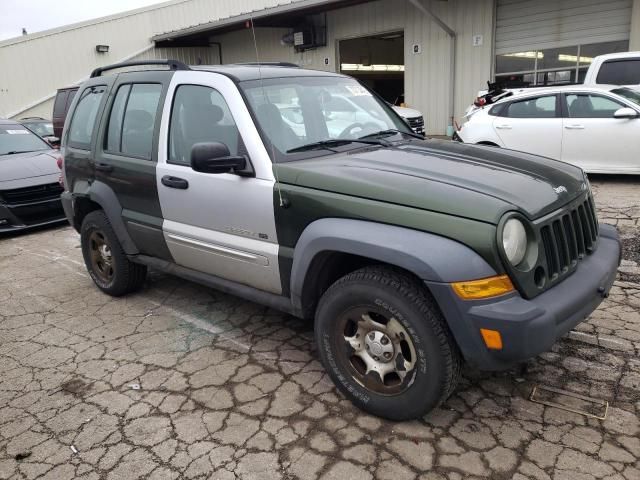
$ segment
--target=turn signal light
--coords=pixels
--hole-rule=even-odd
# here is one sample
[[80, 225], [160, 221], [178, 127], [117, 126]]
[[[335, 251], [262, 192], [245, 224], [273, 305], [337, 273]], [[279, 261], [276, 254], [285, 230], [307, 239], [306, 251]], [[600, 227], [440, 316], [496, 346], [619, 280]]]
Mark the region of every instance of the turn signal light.
[[481, 328], [480, 331], [483, 338], [484, 342], [488, 349], [495, 350], [502, 350], [503, 346], [501, 335], [499, 331]]
[[459, 297], [465, 300], [481, 299], [503, 295], [514, 290], [514, 286], [507, 275], [503, 275], [477, 280], [462, 282], [456, 282], [451, 284], [453, 289]]

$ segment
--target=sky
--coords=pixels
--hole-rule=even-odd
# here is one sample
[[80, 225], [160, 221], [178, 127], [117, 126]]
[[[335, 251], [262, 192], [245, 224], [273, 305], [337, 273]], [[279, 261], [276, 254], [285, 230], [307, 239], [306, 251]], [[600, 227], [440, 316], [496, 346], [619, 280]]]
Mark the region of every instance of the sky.
[[94, 18], [105, 16], [162, 2], [167, 0], [0, 0], [0, 40], [16, 37], [22, 35], [22, 28], [26, 28], [28, 33], [32, 33]]

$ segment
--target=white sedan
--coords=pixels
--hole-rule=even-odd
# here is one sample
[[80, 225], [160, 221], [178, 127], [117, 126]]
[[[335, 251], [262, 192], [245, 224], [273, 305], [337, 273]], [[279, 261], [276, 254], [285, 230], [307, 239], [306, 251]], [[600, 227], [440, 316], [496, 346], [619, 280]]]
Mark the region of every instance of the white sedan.
[[466, 143], [492, 145], [540, 155], [574, 164], [591, 173], [615, 173], [640, 174], [640, 91], [622, 87], [599, 88], [576, 85], [569, 87], [552, 87], [536, 88], [504, 98], [493, 104], [474, 110], [467, 115], [468, 120], [457, 133], [458, 139]]

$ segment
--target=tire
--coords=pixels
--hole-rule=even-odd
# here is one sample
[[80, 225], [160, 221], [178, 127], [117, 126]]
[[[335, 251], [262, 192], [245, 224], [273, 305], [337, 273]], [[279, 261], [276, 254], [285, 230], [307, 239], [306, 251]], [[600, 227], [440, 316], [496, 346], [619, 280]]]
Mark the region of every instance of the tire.
[[82, 252], [87, 270], [97, 287], [105, 293], [115, 297], [121, 296], [137, 290], [142, 287], [146, 277], [147, 267], [142, 265], [131, 262], [126, 256], [108, 219], [102, 210], [96, 210], [87, 214], [82, 223], [80, 232]]
[[339, 389], [358, 407], [374, 415], [397, 421], [421, 417], [438, 406], [452, 394], [458, 383], [462, 363], [459, 351], [437, 306], [427, 290], [409, 275], [391, 268], [379, 266], [363, 268], [347, 275], [332, 285], [321, 298], [316, 311], [315, 326], [315, 337], [322, 363]]

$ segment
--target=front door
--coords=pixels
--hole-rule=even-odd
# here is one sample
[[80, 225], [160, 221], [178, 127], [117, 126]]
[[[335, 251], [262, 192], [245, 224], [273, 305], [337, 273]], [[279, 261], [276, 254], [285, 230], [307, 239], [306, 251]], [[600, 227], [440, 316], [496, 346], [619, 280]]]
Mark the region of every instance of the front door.
[[616, 110], [627, 106], [605, 95], [586, 93], [568, 93], [564, 95], [566, 103], [563, 134], [562, 160], [580, 167], [588, 172], [615, 173], [640, 173], [640, 120], [623, 118], [618, 119], [613, 116]]
[[[225, 76], [209, 72], [186, 71], [175, 73], [170, 86], [163, 114], [157, 176], [159, 196], [164, 220], [163, 230], [167, 244], [176, 263], [185, 267], [263, 290], [278, 294], [282, 292], [279, 273], [278, 252], [274, 213], [274, 179], [269, 158], [242, 98], [235, 84]], [[215, 174], [196, 172], [190, 166], [191, 146], [202, 142], [221, 142], [227, 146], [231, 155], [247, 155], [254, 172], [254, 176], [242, 176], [232, 173]]]
[[561, 155], [562, 131], [562, 120], [556, 94], [551, 94], [517, 100], [509, 103], [503, 108], [492, 123], [496, 133], [503, 143], [505, 148], [526, 152], [559, 160]]

